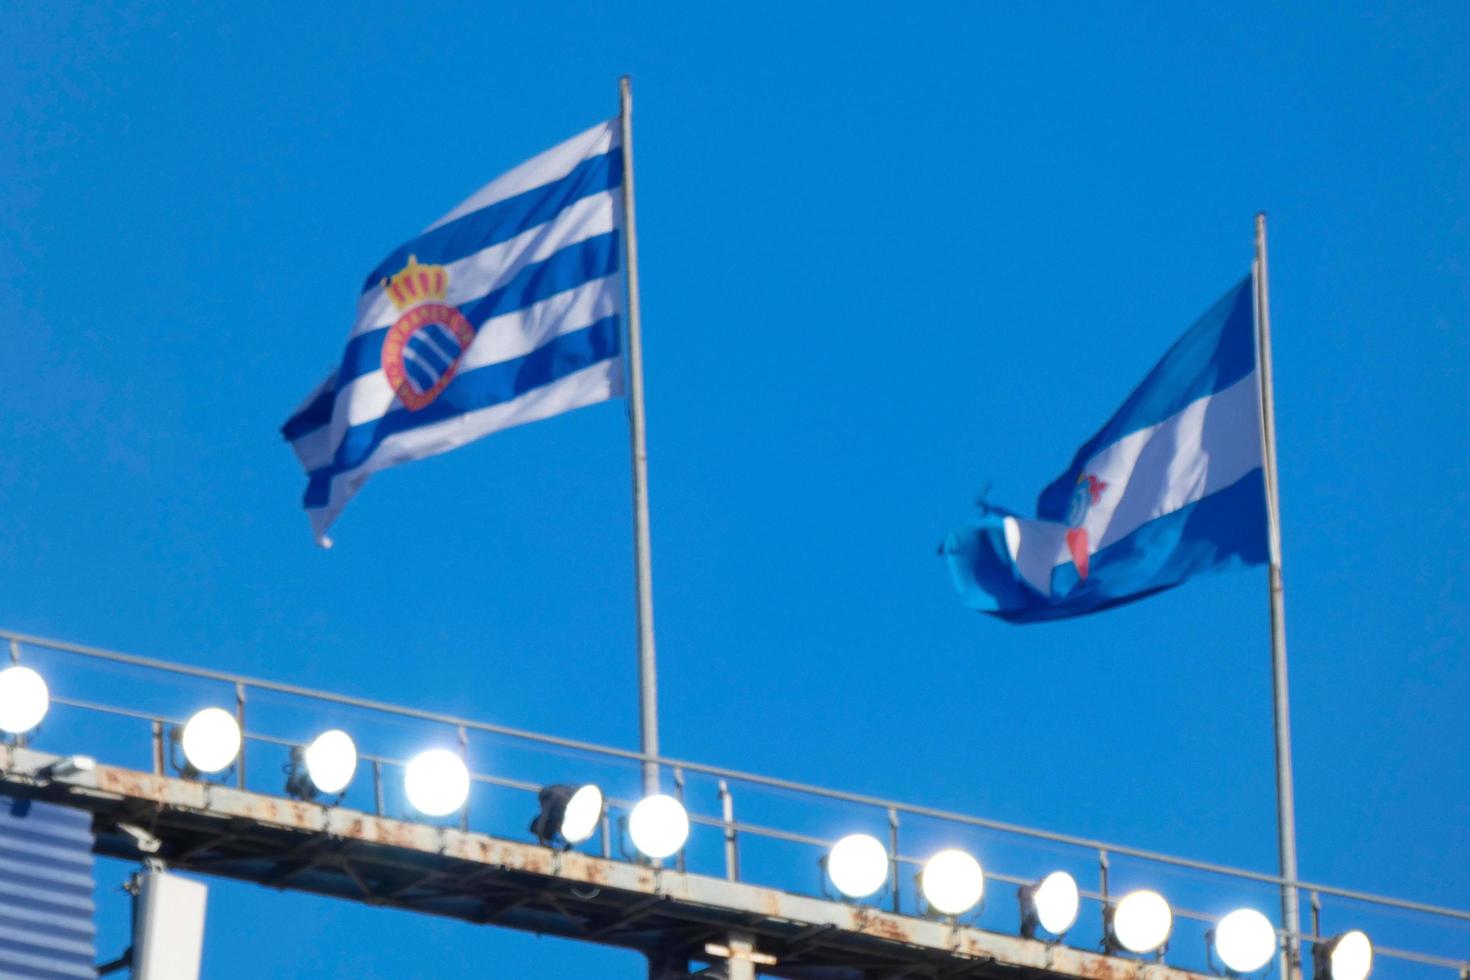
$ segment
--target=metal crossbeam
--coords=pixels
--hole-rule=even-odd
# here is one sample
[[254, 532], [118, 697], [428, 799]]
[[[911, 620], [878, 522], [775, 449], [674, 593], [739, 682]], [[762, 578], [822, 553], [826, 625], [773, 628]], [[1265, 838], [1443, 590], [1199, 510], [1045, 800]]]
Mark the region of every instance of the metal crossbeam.
[[[762, 974], [796, 980], [868, 980], [875, 976], [930, 978], [964, 976], [998, 980], [1201, 980], [1199, 975], [1161, 964], [1147, 963], [710, 877], [549, 849], [536, 845], [248, 792], [229, 787], [99, 765], [94, 770], [51, 779], [41, 773], [59, 757], [22, 748], [0, 747], [0, 793], [44, 800], [92, 812], [99, 854], [134, 860], [153, 856], [173, 868], [528, 931], [641, 951], [664, 976], [687, 975], [690, 961], [711, 962], [702, 944], [722, 936], [743, 936], [776, 964], [760, 966]], [[144, 824], [161, 843], [157, 855], [145, 855], [121, 824]]]

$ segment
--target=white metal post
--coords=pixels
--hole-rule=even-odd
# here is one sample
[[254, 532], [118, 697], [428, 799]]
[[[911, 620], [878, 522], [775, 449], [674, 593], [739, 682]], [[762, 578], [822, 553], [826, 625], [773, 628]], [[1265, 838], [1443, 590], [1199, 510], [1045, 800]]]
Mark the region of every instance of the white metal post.
[[[623, 170], [622, 187], [625, 278], [627, 293], [627, 351], [634, 518], [641, 753], [654, 758], [659, 754], [657, 710], [657, 685], [651, 578], [651, 551], [648, 508], [646, 432], [645, 428], [632, 131], [632, 98], [630, 77], [620, 78], [620, 118]], [[658, 763], [645, 759], [643, 766], [644, 791], [649, 794], [659, 792]]]
[[1281, 550], [1272, 371], [1266, 225], [1265, 212], [1256, 214], [1255, 227], [1256, 258], [1254, 272], [1264, 471], [1268, 515], [1269, 589], [1277, 788], [1279, 868], [1286, 882], [1282, 887], [1282, 925], [1286, 934], [1282, 954], [1282, 975], [1285, 980], [1297, 980], [1301, 967], [1299, 940], [1300, 929], [1290, 722]]
[[726, 980], [756, 980], [755, 964], [753, 959], [754, 949], [754, 940], [751, 934], [737, 931], [730, 933], [728, 944], [730, 954], [726, 961]]

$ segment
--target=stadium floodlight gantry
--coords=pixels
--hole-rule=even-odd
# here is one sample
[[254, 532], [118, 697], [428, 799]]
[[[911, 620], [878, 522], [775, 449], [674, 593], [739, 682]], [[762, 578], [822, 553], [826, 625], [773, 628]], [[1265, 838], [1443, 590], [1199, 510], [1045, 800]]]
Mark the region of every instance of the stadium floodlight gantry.
[[[659, 978], [686, 977], [693, 963], [718, 964], [731, 977], [764, 974], [810, 980], [913, 976], [1097, 978], [1179, 980], [1205, 973], [1257, 975], [1283, 962], [1284, 934], [1256, 907], [1188, 908], [1253, 889], [1263, 906], [1285, 882], [1275, 876], [918, 806], [507, 728], [440, 714], [0, 631], [10, 641], [13, 664], [0, 672], [0, 792], [92, 811], [98, 853], [214, 875], [641, 950]], [[1294, 937], [1310, 945], [1314, 980], [1367, 980], [1377, 955], [1445, 979], [1470, 967], [1458, 956], [1418, 949], [1376, 949], [1362, 925], [1406, 918], [1465, 929], [1470, 913], [1298, 881], [1314, 900], [1312, 932]], [[845, 805], [844, 824], [887, 829], [887, 840], [857, 828], [837, 839], [734, 819], [734, 785], [770, 814]], [[652, 761], [672, 780], [674, 793], [619, 795], [618, 786], [641, 786], [641, 766]], [[287, 772], [284, 797], [263, 792], [246, 761]], [[604, 771], [597, 780], [537, 780], [511, 768], [522, 769]], [[87, 671], [100, 665], [133, 672], [126, 684], [91, 682]], [[1319, 927], [1323, 895], [1347, 930], [1327, 937]], [[719, 793], [718, 815], [690, 804], [700, 782]], [[199, 685], [191, 712], [174, 711], [180, 678]], [[1139, 886], [1116, 897], [1109, 886], [1124, 860]], [[1072, 872], [1095, 860], [1101, 888], [1084, 890]], [[1183, 873], [1193, 877], [1173, 903], [1160, 888]], [[154, 840], [146, 854], [129, 827], [145, 822]], [[393, 731], [409, 753], [389, 754], [380, 729]], [[1015, 905], [987, 901], [998, 885], [1014, 889]], [[318, 718], [338, 721], [306, 740], [298, 735]], [[803, 848], [816, 849], [817, 876], [796, 856]], [[1200, 955], [1191, 969], [1164, 962], [1166, 956]], [[232, 709], [210, 699], [220, 687], [234, 696]], [[79, 695], [98, 689], [119, 695], [109, 702]], [[923, 859], [904, 854], [904, 840], [922, 849]], [[761, 857], [759, 881], [749, 880], [755, 853]], [[472, 762], [504, 761], [497, 773]], [[1055, 865], [1036, 867], [1039, 847]], [[530, 793], [535, 809], [509, 798]]]

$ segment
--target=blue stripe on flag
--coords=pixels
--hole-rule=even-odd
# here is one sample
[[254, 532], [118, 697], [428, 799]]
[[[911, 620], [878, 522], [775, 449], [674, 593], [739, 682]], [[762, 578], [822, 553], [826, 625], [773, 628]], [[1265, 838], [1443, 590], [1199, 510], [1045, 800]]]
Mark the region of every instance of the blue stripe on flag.
[[303, 501], [307, 508], [324, 507], [329, 501], [332, 478], [360, 466], [387, 437], [509, 401], [618, 354], [620, 346], [619, 318], [615, 315], [598, 320], [586, 328], [558, 336], [528, 355], [469, 371], [456, 377], [432, 404], [415, 413], [402, 408], [391, 411], [380, 418], [351, 427], [345, 435], [332, 464], [312, 472]]
[[409, 339], [406, 346], [412, 350], [436, 376], [441, 375], [448, 369], [453, 360], [445, 357], [425, 336], [422, 331]]
[[442, 324], [433, 323], [424, 327], [416, 336], [426, 341], [447, 363], [451, 363], [458, 355], [460, 348], [458, 341]]
[[1248, 276], [1226, 294], [1170, 349], [1103, 428], [1078, 451], [1069, 469], [1041, 492], [1037, 505], [1038, 520], [1066, 521], [1076, 483], [1086, 464], [1102, 450], [1130, 434], [1166, 420], [1200, 398], [1221, 391], [1252, 373], [1256, 362], [1252, 278]]
[[404, 369], [406, 374], [416, 390], [421, 393], [431, 388], [437, 379], [427, 366], [421, 363], [410, 353], [406, 353], [404, 359]]
[[1088, 578], [1079, 582], [1076, 567], [1067, 561], [1053, 571], [1053, 601], [1031, 603], [1017, 609], [988, 610], [1000, 618], [1020, 623], [1073, 617], [1125, 604], [1177, 586], [1193, 577], [1267, 562], [1267, 539], [1259, 531], [1266, 523], [1263, 471], [1257, 468], [1229, 487], [1147, 523], [1092, 556]]
[[[588, 282], [615, 273], [619, 267], [619, 245], [617, 232], [610, 232], [568, 245], [543, 261], [525, 266], [510, 282], [478, 299], [462, 305], [459, 310], [477, 330], [490, 318], [517, 310]], [[338, 388], [357, 378], [381, 368], [381, 346], [389, 330], [385, 328], [359, 334], [348, 343], [338, 375]], [[320, 423], [330, 421], [330, 410]]]
[[337, 390], [336, 385], [326, 385], [311, 403], [287, 420], [280, 430], [282, 435], [288, 442], [292, 442], [308, 432], [326, 425], [330, 422], [333, 412]]
[[621, 185], [623, 164], [620, 147], [609, 152], [583, 161], [562, 178], [494, 203], [430, 230], [396, 249], [380, 263], [367, 278], [364, 285], [365, 292], [402, 269], [412, 254], [419, 263], [449, 263], [514, 237], [524, 231], [551, 220], [560, 212], [582, 198], [609, 191]]

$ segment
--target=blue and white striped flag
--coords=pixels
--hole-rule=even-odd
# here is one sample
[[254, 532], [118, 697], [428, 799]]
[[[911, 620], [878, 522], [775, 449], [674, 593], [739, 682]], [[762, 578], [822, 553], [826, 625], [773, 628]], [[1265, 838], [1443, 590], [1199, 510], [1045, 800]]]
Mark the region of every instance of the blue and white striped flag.
[[986, 515], [949, 535], [944, 546], [954, 584], [968, 606], [1013, 622], [1050, 620], [1096, 612], [1159, 592], [1202, 574], [1267, 561], [1267, 515], [1252, 279], [1248, 277], [1225, 295], [1166, 354], [1107, 424], [1078, 451], [1070, 468], [1040, 494], [1034, 521], [988, 506]]
[[330, 545], [325, 532], [370, 474], [397, 464], [441, 453], [496, 431], [615, 397], [622, 393], [620, 248], [622, 161], [618, 119], [613, 119], [558, 145], [496, 179], [383, 260], [367, 278], [341, 363], [281, 427], [309, 477], [304, 502], [319, 544]]

